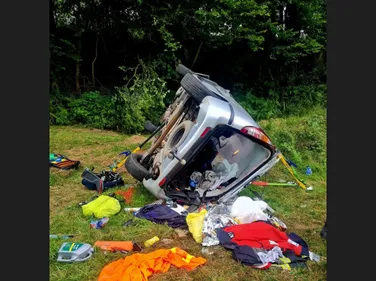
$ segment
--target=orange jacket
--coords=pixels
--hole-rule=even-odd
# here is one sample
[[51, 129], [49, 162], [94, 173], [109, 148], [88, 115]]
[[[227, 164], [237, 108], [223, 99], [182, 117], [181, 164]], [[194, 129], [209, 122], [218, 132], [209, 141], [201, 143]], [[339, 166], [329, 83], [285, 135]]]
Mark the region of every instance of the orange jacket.
[[206, 259], [199, 257], [195, 257], [189, 254], [185, 251], [179, 248], [173, 248], [171, 249], [160, 249], [146, 254], [138, 253], [131, 255], [108, 264], [102, 270], [99, 275], [98, 281], [147, 281], [149, 276], [155, 273], [165, 272], [169, 270], [171, 264], [179, 268], [184, 268], [188, 270], [192, 270], [198, 266], [205, 263]]

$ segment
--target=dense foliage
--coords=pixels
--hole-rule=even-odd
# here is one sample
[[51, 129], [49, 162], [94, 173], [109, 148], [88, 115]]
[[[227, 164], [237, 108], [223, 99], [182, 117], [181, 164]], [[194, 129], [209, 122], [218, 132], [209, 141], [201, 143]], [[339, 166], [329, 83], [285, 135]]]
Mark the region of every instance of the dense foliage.
[[119, 130], [129, 133], [140, 132], [146, 119], [158, 122], [158, 117], [178, 87], [180, 78], [175, 71], [176, 64], [182, 63], [195, 71], [209, 74], [213, 80], [231, 91], [236, 99], [258, 120], [299, 112], [316, 105], [326, 106], [326, 0], [299, 1], [295, 0], [208, 0], [204, 1], [188, 0], [137, 0], [50, 0], [50, 124], [86, 124], [94, 127]]

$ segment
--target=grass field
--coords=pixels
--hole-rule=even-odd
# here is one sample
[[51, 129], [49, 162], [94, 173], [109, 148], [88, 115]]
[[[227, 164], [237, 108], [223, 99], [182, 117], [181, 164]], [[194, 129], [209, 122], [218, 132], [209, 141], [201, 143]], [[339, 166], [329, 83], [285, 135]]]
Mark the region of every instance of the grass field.
[[[85, 189], [81, 182], [81, 174], [85, 167], [94, 167], [97, 172], [108, 167], [115, 160], [120, 158], [119, 153], [127, 149], [133, 149], [144, 140], [145, 136], [130, 136], [108, 131], [79, 127], [66, 127], [50, 126], [50, 152], [63, 154], [70, 158], [82, 162], [78, 170], [62, 171], [50, 167], [50, 234], [75, 234], [74, 238], [68, 240], [50, 239], [50, 281], [83, 281], [96, 280], [102, 268], [109, 263], [130, 254], [106, 253], [97, 250], [90, 259], [82, 263], [65, 264], [56, 261], [58, 250], [62, 243], [68, 241], [88, 243], [92, 245], [98, 240], [130, 240], [143, 245], [144, 241], [156, 235], [161, 239], [172, 239], [174, 242], [166, 243], [160, 241], [142, 252], [149, 252], [161, 248], [180, 247], [192, 255], [207, 257], [207, 263], [191, 272], [171, 267], [168, 272], [152, 275], [149, 279], [154, 281], [161, 280], [237, 280], [279, 280], [326, 280], [327, 266], [325, 258], [318, 262], [307, 261], [308, 268], [289, 271], [274, 269], [263, 271], [241, 265], [232, 258], [231, 253], [218, 246], [213, 246], [214, 254], [205, 256], [201, 253], [201, 245], [195, 242], [190, 234], [180, 239], [174, 229], [164, 225], [157, 225], [145, 220], [135, 218], [132, 214], [123, 211], [111, 217], [107, 225], [101, 230], [91, 229], [89, 225], [91, 218], [83, 216], [81, 207], [76, 204], [92, 197], [96, 192]], [[262, 127], [285, 156], [298, 164], [298, 170], [307, 183], [313, 187], [313, 191], [305, 191], [301, 188], [289, 187], [251, 187], [262, 194], [266, 202], [276, 211], [276, 215], [286, 223], [289, 231], [297, 233], [308, 243], [310, 250], [322, 257], [326, 257], [326, 241], [321, 238], [319, 234], [326, 218], [326, 112], [321, 109], [313, 109], [307, 115], [259, 122]], [[136, 191], [133, 201], [129, 206], [139, 207], [156, 200], [122, 168], [119, 171], [127, 184], [134, 184]], [[293, 180], [285, 167], [278, 162], [261, 180], [273, 182], [283, 179], [289, 181]], [[131, 217], [138, 225], [123, 228], [122, 224]], [[310, 176], [304, 176], [304, 167], [309, 165], [314, 173]], [[250, 194], [249, 188], [240, 193], [244, 195]], [[125, 188], [108, 189], [106, 193]], [[127, 206], [122, 202], [122, 208]]]

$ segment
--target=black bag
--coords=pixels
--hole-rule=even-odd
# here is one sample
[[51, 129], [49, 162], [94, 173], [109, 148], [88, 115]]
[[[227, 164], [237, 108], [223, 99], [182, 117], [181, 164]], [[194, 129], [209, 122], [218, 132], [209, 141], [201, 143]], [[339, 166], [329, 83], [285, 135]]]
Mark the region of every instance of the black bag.
[[87, 169], [85, 169], [81, 176], [83, 178], [81, 182], [84, 186], [91, 190], [97, 190], [98, 193], [102, 193], [105, 190], [109, 188], [121, 185], [124, 185], [124, 182], [120, 175], [120, 174], [110, 171], [103, 171], [99, 173], [95, 173]]

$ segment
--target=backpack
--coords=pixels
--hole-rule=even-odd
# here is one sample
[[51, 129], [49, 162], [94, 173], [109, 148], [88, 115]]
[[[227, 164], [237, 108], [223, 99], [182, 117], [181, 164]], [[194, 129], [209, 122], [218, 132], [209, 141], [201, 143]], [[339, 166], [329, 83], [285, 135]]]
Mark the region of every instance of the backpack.
[[94, 169], [90, 170], [86, 168], [84, 172], [82, 173], [81, 177], [83, 178], [81, 182], [82, 184], [90, 190], [97, 190], [98, 193], [102, 193], [106, 189], [120, 185], [124, 185], [124, 182], [119, 173], [114, 172], [110, 171], [102, 171], [99, 173], [94, 173], [93, 170]]

